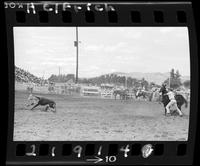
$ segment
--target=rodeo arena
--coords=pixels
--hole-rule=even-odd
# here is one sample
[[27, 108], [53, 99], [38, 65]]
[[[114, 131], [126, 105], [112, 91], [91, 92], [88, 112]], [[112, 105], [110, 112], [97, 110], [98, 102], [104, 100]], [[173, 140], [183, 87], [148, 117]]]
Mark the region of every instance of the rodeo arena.
[[68, 141], [111, 140], [118, 140], [130, 141], [137, 140], [144, 141], [151, 140], [170, 141], [174, 140], [182, 141], [187, 140], [189, 124], [190, 90], [183, 87], [174, 90], [174, 93], [181, 95], [185, 99], [180, 105], [177, 101], [177, 106], [181, 109], [182, 115], [180, 116], [176, 109], [170, 106], [170, 115], [166, 117], [166, 113], [162, 97], [162, 91], [163, 85], [156, 85], [148, 88], [140, 86], [136, 87], [126, 87], [126, 81], [123, 85], [107, 83], [103, 83], [99, 85], [80, 83], [75, 83], [73, 78], [63, 82], [53, 82], [37, 77], [25, 70], [15, 67], [15, 117], [14, 140], [39, 141], [43, 140], [50, 141]]

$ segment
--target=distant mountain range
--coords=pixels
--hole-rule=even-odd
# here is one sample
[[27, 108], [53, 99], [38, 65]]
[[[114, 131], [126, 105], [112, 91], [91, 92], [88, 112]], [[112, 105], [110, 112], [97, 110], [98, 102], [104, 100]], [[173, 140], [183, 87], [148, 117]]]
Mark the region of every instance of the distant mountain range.
[[[149, 82], [153, 82], [159, 85], [163, 83], [168, 77], [169, 79], [169, 72], [167, 73], [163, 73], [157, 72], [151, 73], [133, 72], [129, 73], [119, 72], [115, 72], [111, 73], [107, 73], [110, 75], [110, 74], [114, 74], [118, 76], [124, 76], [138, 79], [142, 79], [143, 78]], [[20, 68], [15, 66], [15, 79], [18, 81], [26, 82], [28, 81], [37, 83], [41, 82], [42, 79]], [[190, 80], [190, 76], [181, 76], [181, 81], [184, 82], [186, 80]], [[47, 80], [42, 80], [45, 81]]]
[[[134, 72], [128, 73], [119, 72], [115, 72], [110, 74], [115, 74], [119, 76], [124, 76], [138, 79], [142, 79], [143, 78], [149, 82], [153, 82], [160, 85], [161, 84], [168, 78], [169, 78], [169, 75], [171, 74], [167, 73], [162, 73], [158, 72], [150, 73]], [[181, 81], [184, 82], [186, 80], [190, 80], [190, 76], [181, 76]]]

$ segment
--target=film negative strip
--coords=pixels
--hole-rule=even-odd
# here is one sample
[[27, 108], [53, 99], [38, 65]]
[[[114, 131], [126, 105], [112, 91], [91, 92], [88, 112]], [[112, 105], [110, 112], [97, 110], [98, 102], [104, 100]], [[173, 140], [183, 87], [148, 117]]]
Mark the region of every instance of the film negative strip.
[[9, 71], [9, 115], [7, 149], [7, 165], [76, 165], [93, 164], [110, 165], [165, 164], [192, 164], [193, 160], [197, 119], [198, 89], [198, 74], [197, 45], [192, 6], [190, 2], [91, 2], [54, 1], [42, 2], [6, 1], [4, 5], [6, 22]]

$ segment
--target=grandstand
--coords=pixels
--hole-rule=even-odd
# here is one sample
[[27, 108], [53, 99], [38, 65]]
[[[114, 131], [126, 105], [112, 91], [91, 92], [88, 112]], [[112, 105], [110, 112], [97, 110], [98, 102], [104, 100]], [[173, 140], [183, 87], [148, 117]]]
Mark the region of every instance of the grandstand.
[[27, 71], [24, 70], [16, 66], [15, 67], [15, 81], [23, 83], [26, 83], [31, 82], [37, 84], [46, 83], [47, 81], [48, 80], [43, 80], [43, 79], [36, 76]]

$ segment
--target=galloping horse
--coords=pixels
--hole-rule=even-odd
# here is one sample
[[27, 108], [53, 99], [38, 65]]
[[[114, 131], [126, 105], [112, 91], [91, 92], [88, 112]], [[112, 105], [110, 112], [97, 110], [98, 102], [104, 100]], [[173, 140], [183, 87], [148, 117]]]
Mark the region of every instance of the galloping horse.
[[119, 95], [120, 96], [120, 100], [127, 100], [128, 98], [128, 89], [124, 89], [126, 90], [115, 90], [114, 89], [113, 94], [116, 101], [116, 96]]
[[[170, 101], [168, 95], [166, 95], [167, 93], [166, 87], [164, 86], [162, 86], [159, 92], [162, 94], [162, 102], [164, 106], [165, 110], [165, 116], [166, 114], [166, 107], [167, 105]], [[181, 110], [182, 105], [185, 104], [185, 108], [187, 108], [188, 104], [187, 100], [181, 95], [180, 94], [176, 94], [175, 96], [175, 100], [176, 98], [178, 108]]]

